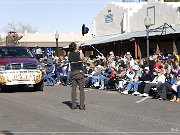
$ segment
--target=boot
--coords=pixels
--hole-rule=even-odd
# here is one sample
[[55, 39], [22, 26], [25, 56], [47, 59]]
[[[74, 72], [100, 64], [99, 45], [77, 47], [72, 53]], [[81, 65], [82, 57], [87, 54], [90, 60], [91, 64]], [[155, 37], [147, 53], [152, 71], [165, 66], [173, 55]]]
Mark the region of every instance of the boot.
[[176, 101], [176, 97], [175, 95], [172, 100], [169, 101], [171, 102], [175, 102]]
[[72, 104], [71, 107], [72, 111], [73, 110], [77, 109], [77, 104]]
[[78, 109], [82, 110], [86, 110], [85, 105], [84, 106], [80, 106], [80, 108]]
[[176, 102], [180, 102], [180, 98], [178, 98], [177, 97]]

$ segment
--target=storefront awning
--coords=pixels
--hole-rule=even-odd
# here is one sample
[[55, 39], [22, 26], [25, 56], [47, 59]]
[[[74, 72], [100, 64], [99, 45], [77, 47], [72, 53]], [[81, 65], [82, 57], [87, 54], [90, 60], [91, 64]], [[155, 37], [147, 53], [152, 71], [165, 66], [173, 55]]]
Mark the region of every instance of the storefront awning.
[[[122, 34], [107, 35], [107, 36], [96, 37], [92, 39], [85, 42], [82, 46], [86, 46], [93, 45], [103, 44], [113, 42], [127, 40], [129, 40], [133, 38], [142, 37], [146, 37], [146, 31], [138, 31], [136, 32], [129, 32]], [[178, 26], [168, 27], [163, 29], [163, 28], [150, 29], [149, 36], [164, 35], [172, 34], [176, 33], [180, 33], [180, 25], [176, 25]]]

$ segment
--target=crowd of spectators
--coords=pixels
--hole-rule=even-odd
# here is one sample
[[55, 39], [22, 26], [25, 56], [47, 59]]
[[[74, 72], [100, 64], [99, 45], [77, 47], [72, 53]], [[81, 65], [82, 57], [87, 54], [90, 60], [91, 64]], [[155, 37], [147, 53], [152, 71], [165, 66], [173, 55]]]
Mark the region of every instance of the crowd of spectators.
[[[99, 55], [95, 57], [87, 57], [83, 67], [84, 67], [84, 73], [85, 77], [84, 82], [84, 87], [88, 87], [95, 88], [102, 90], [115, 90], [120, 93], [125, 95], [129, 94], [146, 97], [151, 96], [158, 99], [163, 100], [169, 100], [173, 102], [180, 102], [180, 68], [179, 63], [180, 61], [176, 51], [172, 54], [160, 54], [162, 53], [151, 55], [147, 58], [138, 59], [134, 59], [129, 52], [121, 56], [115, 56], [112, 50], [106, 57]], [[70, 64], [67, 56], [63, 57], [57, 57], [45, 56], [41, 61], [44, 68], [44, 81], [45, 85], [63, 85], [67, 86], [71, 85], [70, 76], [71, 73], [70, 68]]]

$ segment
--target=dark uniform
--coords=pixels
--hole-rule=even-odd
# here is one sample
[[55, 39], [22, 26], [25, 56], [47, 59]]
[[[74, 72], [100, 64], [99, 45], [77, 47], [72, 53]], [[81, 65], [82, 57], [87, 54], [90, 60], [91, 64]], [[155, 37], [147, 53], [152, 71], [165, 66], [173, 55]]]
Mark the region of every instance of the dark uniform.
[[[71, 73], [72, 89], [71, 95], [72, 101], [72, 108], [73, 110], [77, 108], [76, 97], [77, 95], [76, 90], [77, 86], [79, 86], [80, 94], [80, 108], [81, 110], [85, 110], [84, 99], [85, 101], [84, 85], [84, 79], [83, 66], [82, 62], [83, 63], [80, 57], [80, 53], [76, 51], [77, 47], [78, 46], [74, 43], [71, 43], [69, 47], [71, 51], [68, 58], [70, 63], [71, 69]], [[75, 49], [72, 49], [73, 48]]]

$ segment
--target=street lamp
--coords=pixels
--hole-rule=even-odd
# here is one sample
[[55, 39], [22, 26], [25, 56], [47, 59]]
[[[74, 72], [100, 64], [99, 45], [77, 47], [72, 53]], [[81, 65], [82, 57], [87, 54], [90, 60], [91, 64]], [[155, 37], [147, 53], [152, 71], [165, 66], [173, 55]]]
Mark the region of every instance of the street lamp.
[[56, 43], [56, 56], [58, 56], [58, 43], [59, 35], [57, 31], [56, 31], [55, 35]]
[[144, 24], [146, 28], [147, 42], [147, 57], [149, 57], [149, 28], [151, 24], [151, 18], [149, 16], [145, 16], [147, 17], [144, 19]]

